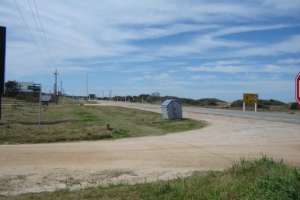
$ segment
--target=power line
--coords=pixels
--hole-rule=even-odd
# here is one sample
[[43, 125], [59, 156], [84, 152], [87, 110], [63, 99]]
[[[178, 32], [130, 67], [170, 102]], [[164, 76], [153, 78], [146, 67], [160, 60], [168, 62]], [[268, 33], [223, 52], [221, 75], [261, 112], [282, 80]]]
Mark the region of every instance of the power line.
[[34, 35], [24, 16], [22, 11], [20, 7], [19, 6], [19, 5], [16, 0], [14, 0], [16, 8], [21, 18], [21, 19], [23, 22], [25, 26], [28, 30], [32, 38], [36, 45], [38, 45], [38, 44], [35, 38], [34, 39]]
[[[39, 52], [41, 55], [41, 57], [46, 66], [50, 69], [51, 67], [48, 61], [50, 60], [46, 58], [48, 56], [46, 55], [52, 52], [50, 51], [45, 49], [48, 48], [47, 44], [41, 45], [43, 44], [40, 44], [38, 39], [36, 38], [34, 33], [32, 29], [29, 25], [19, 5], [16, 0], [14, 0], [16, 8], [25, 26], [28, 30], [36, 47], [41, 50]], [[38, 32], [41, 31], [42, 35], [40, 35], [45, 37], [44, 38], [44, 39], [41, 37], [41, 42], [44, 40], [44, 42], [47, 42], [48, 39], [47, 38], [46, 33], [43, 26], [42, 22], [40, 18], [38, 9], [37, 5], [35, 1], [31, 1], [33, 2], [33, 7], [31, 4], [29, 0], [27, 0], [28, 5], [29, 9], [31, 12], [36, 28], [37, 33]], [[55, 100], [57, 104], [58, 103], [57, 90], [57, 72], [56, 70], [55, 80], [56, 78], [54, 92], [55, 96]], [[43, 46], [44, 48], [41, 47]]]
[[33, 2], [36, 13], [37, 19], [39, 23], [40, 27], [45, 39], [45, 41], [48, 41], [48, 38], [44, 27], [40, 16], [39, 10], [37, 4], [35, 0], [32, 0], [32, 2]]
[[[31, 0], [27, 0], [29, 10], [31, 11], [31, 14], [36, 27], [36, 32], [41, 33], [42, 33], [43, 36], [44, 34], [42, 30], [42, 27], [39, 21], [40, 21], [38, 17], [38, 11], [34, 8], [37, 8], [32, 0], [32, 2], [29, 1]], [[46, 49], [47, 47], [47, 46], [45, 43], [44, 45], [40, 43], [43, 39], [41, 36], [41, 41], [39, 42], [38, 43], [39, 46], [42, 51], [42, 53], [44, 57], [46, 65], [50, 68], [49, 62], [48, 64], [49, 59], [46, 58], [48, 54], [50, 51]], [[46, 39], [47, 38], [44, 38], [44, 42], [47, 42]], [[33, 3], [34, 5], [32, 5]]]
[[31, 2], [30, 4], [30, 0], [27, 0], [28, 5], [29, 9], [31, 12], [32, 17], [35, 24], [37, 28], [36, 27], [37, 32], [39, 29], [39, 25], [37, 19], [36, 14], [33, 8], [32, 7]]
[[[45, 63], [48, 67], [50, 67], [48, 62], [44, 59], [46, 59], [45, 56], [45, 51], [44, 53], [43, 49], [38, 41], [38, 39], [36, 38], [34, 33], [32, 29], [29, 25], [22, 11], [22, 10], [17, 2], [17, 0], [14, 0], [15, 5], [16, 9], [18, 12], [25, 26], [29, 32], [32, 39], [32, 40], [37, 48], [40, 49], [40, 53], [43, 55], [41, 55]], [[29, 8], [31, 11], [31, 7], [29, 4]], [[33, 15], [34, 17], [34, 14]]]
[[[47, 32], [45, 30], [43, 23], [41, 19], [41, 16], [39, 11], [37, 2], [34, 0], [32, 0], [33, 7], [32, 5], [32, 7], [35, 13], [34, 17], [36, 18], [36, 21], [39, 27], [40, 32], [41, 31], [45, 44], [44, 43], [45, 50], [47, 53], [47, 55], [51, 54], [53, 59], [55, 57], [55, 55], [54, 57], [50, 48], [49, 50], [48, 42], [49, 44], [48, 35], [47, 37]], [[49, 69], [50, 67], [48, 63]], [[29, 0], [28, 1], [29, 3]]]

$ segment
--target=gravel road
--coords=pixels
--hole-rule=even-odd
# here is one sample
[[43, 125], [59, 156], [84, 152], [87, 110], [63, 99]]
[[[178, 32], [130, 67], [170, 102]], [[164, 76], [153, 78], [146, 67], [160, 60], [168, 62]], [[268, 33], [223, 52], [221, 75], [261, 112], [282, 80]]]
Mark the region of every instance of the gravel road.
[[[209, 125], [203, 129], [159, 136], [123, 139], [112, 141], [77, 142], [67, 143], [43, 144], [8, 145], [0, 145], [0, 194], [7, 195], [30, 192], [50, 191], [67, 187], [73, 189], [94, 185], [125, 182], [134, 183], [164, 179], [162, 180], [189, 175], [194, 171], [219, 170], [229, 167], [233, 162], [242, 158], [254, 158], [264, 154], [272, 156], [277, 159], [283, 159], [290, 164], [300, 166], [300, 125], [299, 114], [277, 114], [272, 113], [256, 114], [242, 113], [238, 111], [223, 111], [189, 107], [184, 109], [184, 117], [207, 121]], [[159, 112], [159, 106], [150, 105], [101, 102], [100, 105], [115, 105]]]

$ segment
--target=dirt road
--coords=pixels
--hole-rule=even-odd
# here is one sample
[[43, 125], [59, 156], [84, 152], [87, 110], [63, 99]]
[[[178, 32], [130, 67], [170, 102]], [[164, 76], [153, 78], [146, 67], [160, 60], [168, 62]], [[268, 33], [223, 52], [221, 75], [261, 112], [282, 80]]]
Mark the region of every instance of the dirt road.
[[[125, 182], [132, 183], [173, 178], [177, 176], [186, 176], [197, 170], [215, 170], [227, 168], [236, 160], [242, 157], [251, 158], [266, 154], [278, 159], [283, 158], [286, 162], [296, 165], [300, 165], [300, 124], [274, 121], [252, 118], [243, 118], [235, 116], [216, 115], [212, 113], [206, 114], [187, 109], [185, 117], [208, 121], [209, 125], [203, 129], [161, 136], [124, 139], [112, 141], [78, 142], [71, 143], [12, 145], [0, 145], [0, 194], [13, 194], [29, 192], [49, 191], [66, 187], [75, 188], [101, 184]], [[131, 104], [117, 104], [121, 106], [132, 107], [159, 112], [159, 107], [155, 106]]]

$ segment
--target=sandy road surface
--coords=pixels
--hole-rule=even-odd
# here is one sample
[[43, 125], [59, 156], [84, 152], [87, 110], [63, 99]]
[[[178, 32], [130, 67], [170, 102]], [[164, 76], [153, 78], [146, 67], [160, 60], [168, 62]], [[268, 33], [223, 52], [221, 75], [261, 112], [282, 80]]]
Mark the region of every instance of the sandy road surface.
[[[196, 170], [221, 169], [225, 168], [241, 157], [256, 157], [264, 153], [277, 158], [281, 158], [294, 165], [300, 165], [300, 124], [274, 121], [243, 117], [209, 114], [204, 114], [194, 109], [186, 109], [185, 117], [208, 121], [210, 125], [202, 129], [162, 136], [135, 138], [124, 139], [113, 141], [78, 142], [70, 143], [14, 145], [0, 145], [0, 194], [12, 194], [28, 192], [36, 192], [48, 190], [53, 190], [66, 187], [75, 188], [99, 184], [126, 182], [132, 183], [172, 178], [179, 176], [185, 176]], [[160, 111], [158, 106], [131, 104], [117, 104], [121, 106], [132, 107], [154, 111]]]

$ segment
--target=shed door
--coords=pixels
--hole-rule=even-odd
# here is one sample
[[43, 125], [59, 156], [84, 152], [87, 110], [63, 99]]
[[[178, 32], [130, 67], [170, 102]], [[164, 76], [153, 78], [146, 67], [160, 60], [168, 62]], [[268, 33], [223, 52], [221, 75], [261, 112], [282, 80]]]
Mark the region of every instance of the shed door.
[[173, 117], [178, 118], [179, 112], [179, 107], [177, 103], [173, 103], [172, 108], [173, 113]]

